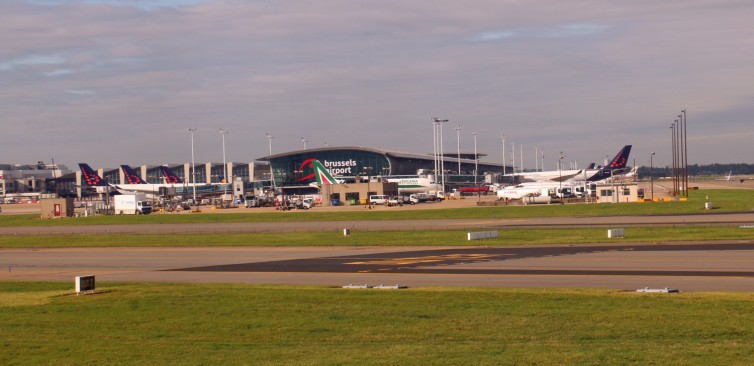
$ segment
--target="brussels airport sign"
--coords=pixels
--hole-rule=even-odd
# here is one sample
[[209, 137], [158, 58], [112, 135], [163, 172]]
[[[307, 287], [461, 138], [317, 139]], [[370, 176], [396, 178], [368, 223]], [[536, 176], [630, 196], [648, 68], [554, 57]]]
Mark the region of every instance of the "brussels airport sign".
[[330, 174], [334, 176], [337, 175], [344, 175], [346, 174], [353, 175], [352, 168], [356, 168], [356, 161], [352, 159], [342, 161], [330, 161], [326, 160], [322, 162], [324, 167], [328, 170]]
[[[326, 160], [320, 160], [320, 161], [330, 174], [334, 176], [343, 175], [355, 175], [354, 170], [357, 166], [357, 162], [352, 159], [347, 160], [334, 161]], [[305, 167], [312, 169], [311, 162], [316, 158], [308, 158], [300, 165], [299, 170], [303, 171]], [[314, 178], [314, 173], [313, 173], [299, 179], [299, 181], [303, 181], [308, 180]]]

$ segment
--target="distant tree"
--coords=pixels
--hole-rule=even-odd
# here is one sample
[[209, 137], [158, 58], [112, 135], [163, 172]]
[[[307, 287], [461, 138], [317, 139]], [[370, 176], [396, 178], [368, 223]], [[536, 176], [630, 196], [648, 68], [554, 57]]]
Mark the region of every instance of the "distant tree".
[[[742, 163], [730, 164], [721, 164], [715, 163], [706, 165], [693, 164], [688, 166], [689, 176], [708, 176], [727, 175], [730, 171], [734, 176], [739, 175], [754, 175], [754, 164], [746, 164]], [[653, 173], [654, 177], [667, 177], [672, 176], [672, 166], [656, 167], [653, 168]], [[649, 177], [650, 171], [650, 166], [643, 166], [638, 169], [638, 173], [640, 177]]]

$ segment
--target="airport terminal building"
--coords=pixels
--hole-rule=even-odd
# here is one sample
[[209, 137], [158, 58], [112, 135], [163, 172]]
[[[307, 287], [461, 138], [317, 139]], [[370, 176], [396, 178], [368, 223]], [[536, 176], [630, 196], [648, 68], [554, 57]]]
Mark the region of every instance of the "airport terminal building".
[[[360, 147], [326, 147], [294, 151], [263, 157], [258, 160], [269, 162], [271, 178], [275, 186], [283, 189], [287, 187], [294, 188], [309, 187], [311, 183], [317, 183], [310, 163], [314, 159], [318, 160], [336, 177], [414, 176], [418, 174], [433, 174], [435, 167], [434, 155], [428, 154], [419, 154]], [[461, 185], [475, 182], [474, 172], [476, 162], [474, 154], [461, 154], [460, 160], [457, 154], [448, 154], [443, 158], [447, 185]], [[494, 179], [499, 179], [503, 172], [503, 164], [479, 161], [476, 181], [480, 183]], [[485, 155], [477, 153], [477, 158]]]
[[[218, 183], [229, 177], [227, 181], [244, 186], [239, 192], [248, 192], [253, 188], [272, 187], [285, 193], [309, 192], [317, 189], [311, 185], [316, 182], [310, 162], [315, 159], [319, 160], [334, 176], [353, 179], [358, 176], [362, 181], [383, 177], [433, 175], [435, 170], [435, 160], [433, 154], [421, 154], [362, 147], [326, 147], [286, 152], [263, 157], [251, 162], [195, 163], [195, 167], [190, 163], [132, 165], [138, 175], [148, 183], [159, 184], [164, 182], [160, 168], [166, 166], [185, 182], [191, 182], [193, 176], [198, 183]], [[94, 194], [82, 180], [81, 171], [48, 167], [0, 166], [1, 196], [12, 193], [23, 192], [49, 193], [61, 197], [80, 197]], [[444, 156], [445, 181], [448, 189], [475, 183], [494, 183], [500, 180], [504, 169], [502, 164], [478, 161], [478, 174], [474, 175], [476, 160], [487, 155], [468, 153], [449, 153]], [[110, 184], [129, 184], [121, 168], [99, 168], [94, 170]]]

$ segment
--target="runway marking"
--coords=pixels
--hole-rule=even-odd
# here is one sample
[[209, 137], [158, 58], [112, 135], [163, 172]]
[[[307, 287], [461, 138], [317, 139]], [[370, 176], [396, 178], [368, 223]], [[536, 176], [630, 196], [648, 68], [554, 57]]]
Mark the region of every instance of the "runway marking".
[[351, 265], [388, 265], [397, 266], [406, 265], [425, 264], [438, 263], [450, 261], [471, 261], [492, 260], [501, 256], [512, 256], [515, 254], [448, 254], [446, 255], [436, 255], [421, 257], [386, 258], [378, 258], [371, 260], [352, 262], [344, 262], [344, 264]]

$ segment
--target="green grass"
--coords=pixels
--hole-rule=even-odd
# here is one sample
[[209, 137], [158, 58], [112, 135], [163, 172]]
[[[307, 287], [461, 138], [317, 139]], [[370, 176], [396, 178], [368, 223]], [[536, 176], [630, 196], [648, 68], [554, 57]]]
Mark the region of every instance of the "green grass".
[[601, 290], [459, 289], [356, 290], [316, 287], [229, 285], [98, 284], [106, 293], [90, 296], [55, 296], [73, 285], [61, 283], [0, 283], [0, 365], [212, 365], [512, 365], [750, 365], [754, 360], [754, 295], [747, 293], [722, 293], [642, 294]]
[[352, 231], [350, 237], [344, 237], [341, 232], [280, 233], [228, 234], [114, 235], [21, 236], [0, 236], [0, 248], [81, 247], [165, 247], [188, 246], [370, 246], [454, 246], [550, 244], [594, 243], [661, 242], [707, 240], [752, 240], [754, 236], [754, 229], [736, 227], [699, 226], [695, 227], [633, 227], [625, 228], [625, 238], [607, 239], [607, 229], [596, 228], [536, 229], [520, 228], [499, 230], [500, 238], [477, 241], [468, 241], [466, 237], [467, 231], [459, 230], [383, 231]]
[[690, 213], [704, 213], [704, 203], [708, 197], [716, 206], [715, 212], [751, 211], [754, 207], [754, 190], [706, 190], [702, 191], [690, 191], [689, 201], [644, 203], [548, 205], [481, 207], [450, 209], [406, 210], [352, 211], [342, 212], [324, 211], [315, 209], [306, 211], [241, 213], [235, 214], [159, 214], [139, 216], [133, 215], [100, 216], [72, 219], [52, 220], [40, 219], [38, 215], [8, 215], [0, 216], [0, 226], [92, 225], [151, 224], [182, 223], [284, 222], [361, 220], [449, 219], [512, 218], [583, 216], [648, 215]]

